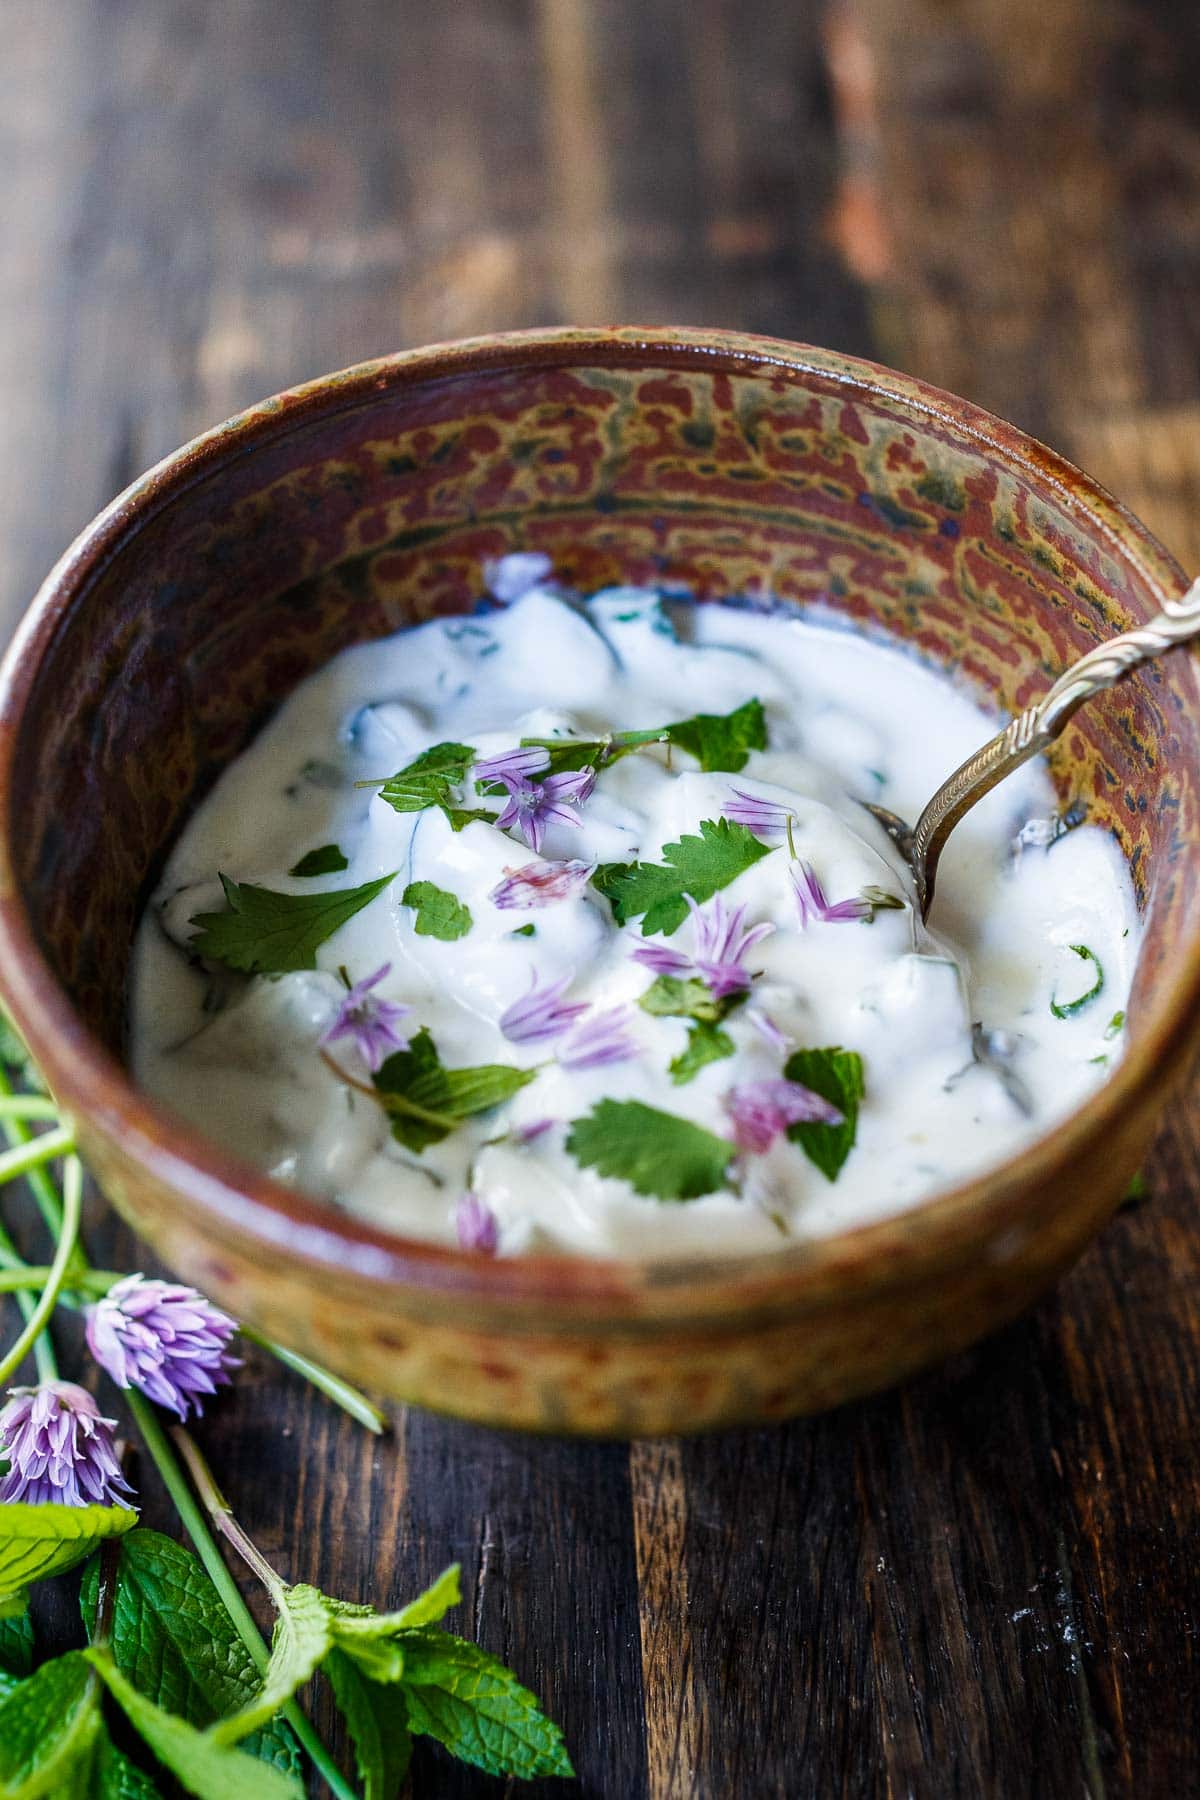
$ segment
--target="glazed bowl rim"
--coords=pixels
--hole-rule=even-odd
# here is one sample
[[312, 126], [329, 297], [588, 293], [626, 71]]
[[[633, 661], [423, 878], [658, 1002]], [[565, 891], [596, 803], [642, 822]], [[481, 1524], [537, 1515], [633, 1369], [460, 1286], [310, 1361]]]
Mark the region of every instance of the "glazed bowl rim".
[[1165, 1069], [1188, 1042], [1200, 994], [1200, 939], [1181, 948], [1182, 970], [1158, 978], [1139, 1037], [1096, 1092], [1027, 1148], [976, 1176], [882, 1219], [764, 1253], [641, 1260], [550, 1254], [499, 1258], [393, 1235], [268, 1179], [141, 1094], [121, 1063], [88, 1031], [40, 950], [10, 857], [15, 753], [25, 705], [72, 601], [117, 555], [134, 549], [140, 529], [196, 483], [316, 418], [334, 418], [379, 394], [423, 382], [509, 368], [616, 364], [793, 371], [925, 414], [1019, 471], [1107, 544], [1160, 601], [1186, 590], [1184, 572], [1139, 520], [1068, 460], [984, 409], [874, 362], [751, 334], [668, 327], [559, 328], [493, 334], [400, 352], [305, 382], [246, 409], [180, 447], [135, 480], [85, 527], [43, 581], [0, 663], [0, 994], [67, 1114], [117, 1144], [148, 1178], [172, 1189], [173, 1204], [220, 1235], [275, 1249], [327, 1275], [496, 1303], [535, 1301], [609, 1309], [624, 1296], [690, 1302], [697, 1312], [732, 1303], [770, 1309], [843, 1289], [849, 1280], [883, 1285], [1000, 1238], [1021, 1220], [1044, 1177], [1124, 1116], [1149, 1106]]

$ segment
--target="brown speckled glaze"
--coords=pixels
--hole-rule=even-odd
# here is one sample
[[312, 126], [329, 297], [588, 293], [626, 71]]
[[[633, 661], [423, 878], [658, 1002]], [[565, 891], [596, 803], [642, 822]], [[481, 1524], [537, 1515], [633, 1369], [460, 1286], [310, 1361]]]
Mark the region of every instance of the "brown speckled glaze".
[[613, 580], [681, 584], [707, 599], [833, 608], [865, 632], [907, 642], [1000, 712], [1017, 711], [1098, 639], [1145, 619], [1184, 579], [1149, 534], [1081, 474], [1009, 426], [921, 383], [826, 352], [727, 334], [625, 330], [520, 334], [406, 354], [331, 377], [270, 400], [187, 447], [137, 482], [75, 543], [36, 598], [0, 674], [0, 986], [113, 1201], [173, 1267], [259, 1327], [392, 1396], [499, 1424], [595, 1433], [672, 1433], [822, 1408], [895, 1379], [1009, 1318], [1066, 1266], [1114, 1207], [1145, 1150], [1158, 1109], [1192, 1053], [1200, 1020], [1200, 711], [1191, 659], [1177, 654], [1080, 714], [1056, 748], [1052, 769], [1061, 797], [1115, 832], [1132, 865], [1148, 931], [1129, 1010], [1128, 1055], [1102, 1090], [1052, 1136], [993, 1173], [890, 1221], [775, 1255], [708, 1266], [527, 1259], [497, 1262], [383, 1235], [268, 1182], [139, 1097], [121, 1069], [126, 970], [134, 922], [192, 805], [294, 684], [344, 646], [474, 603], [483, 560], [515, 548], [546, 549], [559, 571], [586, 591]]

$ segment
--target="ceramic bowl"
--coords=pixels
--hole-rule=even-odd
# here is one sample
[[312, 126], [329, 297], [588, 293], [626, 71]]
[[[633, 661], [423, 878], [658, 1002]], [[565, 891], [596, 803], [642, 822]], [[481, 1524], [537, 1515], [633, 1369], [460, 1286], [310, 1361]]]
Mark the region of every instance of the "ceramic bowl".
[[779, 342], [725, 334], [622, 330], [515, 334], [399, 355], [284, 392], [187, 446], [138, 481], [87, 529], [48, 578], [12, 644], [0, 677], [0, 987], [111, 1201], [172, 1268], [259, 1328], [390, 1396], [495, 1424], [581, 1433], [639, 1434], [686, 1431], [819, 1409], [889, 1383], [1010, 1318], [1057, 1277], [1114, 1209], [1148, 1146], [1156, 1115], [1197, 1038], [1200, 973], [1200, 711], [1192, 662], [1178, 653], [1078, 715], [1051, 759], [1058, 794], [1114, 833], [1129, 861], [1146, 924], [1123, 1059], [1097, 1094], [1051, 1134], [1001, 1167], [886, 1222], [763, 1256], [704, 1265], [529, 1258], [499, 1261], [388, 1236], [272, 1183], [138, 1094], [122, 1066], [126, 976], [134, 925], [188, 812], [294, 685], [345, 646], [472, 605], [484, 560], [521, 547], [548, 551], [558, 573], [585, 591], [619, 580], [682, 584], [707, 601], [740, 594], [833, 608], [865, 632], [913, 646], [997, 712], [1014, 713], [1096, 641], [1142, 620], [1186, 586], [1178, 568], [1136, 520], [1063, 459], [971, 405], [874, 365]]

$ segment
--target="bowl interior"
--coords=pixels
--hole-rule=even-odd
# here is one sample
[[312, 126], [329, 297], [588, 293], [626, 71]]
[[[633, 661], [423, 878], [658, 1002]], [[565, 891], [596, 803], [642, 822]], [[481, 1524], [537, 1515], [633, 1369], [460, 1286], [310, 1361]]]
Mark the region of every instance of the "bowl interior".
[[[1145, 617], [1183, 583], [1159, 548], [1070, 467], [974, 409], [867, 365], [751, 340], [608, 333], [541, 336], [399, 358], [283, 396], [202, 440], [136, 484], [61, 566], [15, 652], [7, 714], [16, 720], [7, 850], [16, 884], [49, 964], [90, 1028], [119, 1056], [124, 1039], [127, 957], [138, 916], [172, 842], [197, 800], [295, 684], [344, 646], [475, 604], [483, 561], [515, 548], [546, 550], [560, 575], [587, 592], [615, 580], [682, 585], [700, 597], [831, 608], [863, 630], [901, 640], [949, 671], [998, 713], [1020, 710], [1076, 655]], [[1062, 803], [1114, 831], [1131, 865], [1148, 929], [1129, 1017], [1135, 1042], [1158, 974], [1196, 933], [1200, 711], [1191, 661], [1176, 654], [1080, 714], [1053, 752], [1052, 771]]]

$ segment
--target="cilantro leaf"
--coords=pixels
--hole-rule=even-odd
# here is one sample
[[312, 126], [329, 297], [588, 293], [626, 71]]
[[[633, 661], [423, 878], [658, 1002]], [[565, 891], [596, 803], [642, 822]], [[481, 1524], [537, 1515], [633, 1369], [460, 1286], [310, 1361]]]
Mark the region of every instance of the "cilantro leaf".
[[453, 790], [464, 782], [469, 768], [476, 758], [475, 748], [458, 743], [444, 742], [427, 749], [383, 784], [379, 795], [398, 813], [419, 812], [438, 805], [444, 806], [452, 802]]
[[542, 1713], [537, 1701], [506, 1666], [475, 1645], [434, 1628], [424, 1628], [404, 1634], [404, 1688], [410, 1730], [434, 1737], [459, 1759], [493, 1774], [529, 1779], [545, 1776], [573, 1777], [574, 1772], [558, 1727]]
[[723, 819], [702, 821], [699, 836], [689, 835], [663, 847], [664, 863], [600, 864], [592, 879], [595, 887], [610, 901], [617, 924], [624, 925], [643, 913], [642, 936], [660, 932], [670, 936], [688, 917], [685, 893], [700, 905], [771, 851], [771, 847], [759, 842], [746, 827]]
[[419, 1152], [445, 1138], [464, 1119], [489, 1110], [507, 1100], [536, 1077], [536, 1070], [498, 1064], [448, 1069], [443, 1066], [428, 1028], [421, 1028], [406, 1050], [390, 1055], [372, 1078], [382, 1104], [392, 1117], [392, 1133], [406, 1148]]
[[402, 896], [402, 904], [416, 909], [414, 928], [416, 934], [430, 936], [448, 942], [462, 938], [472, 927], [473, 921], [470, 909], [452, 893], [429, 881], [416, 881], [408, 884]]
[[300, 1687], [308, 1681], [334, 1643], [329, 1609], [324, 1596], [313, 1586], [301, 1583], [285, 1589], [273, 1636], [271, 1655], [259, 1690], [240, 1710], [214, 1724], [208, 1733], [215, 1743], [234, 1745], [251, 1732], [265, 1726]]
[[96, 1686], [83, 1652], [72, 1651], [42, 1665], [34, 1675], [18, 1683], [0, 1702], [0, 1791], [8, 1795], [46, 1795], [84, 1791], [101, 1725]]
[[335, 1646], [329, 1653], [323, 1666], [354, 1748], [357, 1771], [364, 1790], [364, 1800], [394, 1800], [400, 1792], [408, 1770], [412, 1746], [403, 1694], [393, 1686], [384, 1687], [369, 1678], [362, 1668]]
[[[110, 1647], [119, 1670], [149, 1699], [200, 1729], [245, 1706], [260, 1689], [260, 1677], [208, 1574], [192, 1552], [158, 1532], [139, 1527], [122, 1541], [117, 1562]], [[291, 1775], [299, 1769], [299, 1751], [286, 1722], [277, 1718], [244, 1741], [241, 1748]], [[86, 1622], [96, 1618], [99, 1558], [86, 1569], [79, 1602]]]
[[307, 852], [289, 871], [290, 876], [297, 878], [306, 878], [341, 872], [349, 866], [348, 860], [337, 843], [330, 843]]
[[103, 1539], [123, 1534], [136, 1524], [137, 1514], [129, 1508], [117, 1506], [69, 1506], [53, 1502], [33, 1503], [13, 1502], [0, 1506], [0, 1618], [13, 1618], [24, 1612], [27, 1585], [64, 1572], [87, 1557]]
[[228, 911], [195, 915], [189, 922], [201, 929], [191, 937], [192, 948], [201, 956], [247, 973], [271, 974], [315, 968], [317, 948], [388, 886], [394, 878], [394, 872], [357, 887], [295, 895], [248, 884], [240, 884], [221, 874]]
[[669, 1072], [675, 1085], [683, 1085], [694, 1079], [705, 1066], [733, 1055], [735, 1051], [734, 1042], [728, 1034], [712, 1023], [694, 1022], [689, 1025], [688, 1040], [684, 1051], [669, 1063]]
[[674, 1201], [686, 1201], [720, 1189], [736, 1147], [731, 1142], [677, 1116], [634, 1101], [601, 1100], [588, 1116], [573, 1121], [565, 1147], [582, 1166], [595, 1168], [601, 1175], [627, 1180], [638, 1194]]
[[120, 1672], [107, 1649], [94, 1647], [80, 1654], [92, 1665], [130, 1722], [161, 1763], [176, 1776], [187, 1791], [203, 1800], [304, 1800], [299, 1781], [244, 1752], [218, 1743], [211, 1733], [198, 1731], [183, 1719], [159, 1709], [132, 1686]]
[[744, 768], [751, 750], [764, 750], [767, 746], [767, 733], [763, 707], [760, 700], [753, 698], [726, 715], [699, 714], [664, 728], [664, 734], [671, 743], [695, 756], [704, 772], [726, 771], [737, 772]]
[[856, 1052], [830, 1047], [798, 1050], [789, 1057], [784, 1070], [787, 1079], [801, 1084], [837, 1107], [844, 1116], [841, 1125], [808, 1122], [789, 1125], [787, 1135], [831, 1182], [835, 1181], [855, 1142], [859, 1105], [865, 1093], [862, 1057]]
[[1092, 986], [1076, 998], [1061, 1003], [1053, 996], [1050, 1002], [1050, 1011], [1056, 1019], [1063, 1019], [1076, 1013], [1098, 996], [1104, 987], [1104, 972], [1099, 960], [1090, 948], [1081, 944], [1073, 944], [1068, 947], [1081, 959], [1093, 966], [1096, 975]]

